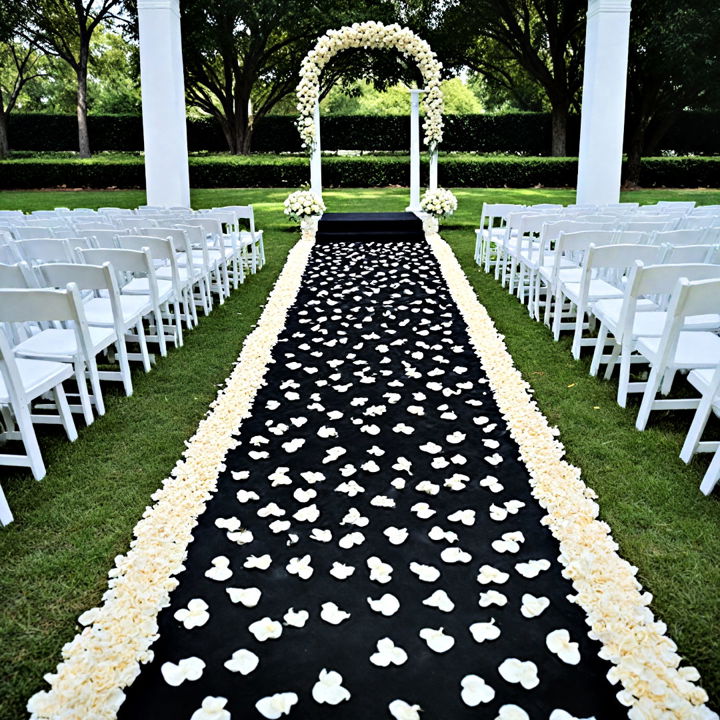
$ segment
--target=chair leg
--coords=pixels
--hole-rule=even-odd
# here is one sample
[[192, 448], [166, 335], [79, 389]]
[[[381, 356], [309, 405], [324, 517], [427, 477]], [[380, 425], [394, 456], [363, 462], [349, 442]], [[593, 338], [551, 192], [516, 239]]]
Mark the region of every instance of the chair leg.
[[28, 406], [24, 406], [14, 408], [17, 425], [21, 435], [24, 446], [26, 450], [30, 468], [35, 479], [40, 481], [46, 474], [46, 469], [42, 457]]
[[592, 376], [597, 376], [601, 362], [601, 360], [607, 341], [608, 335], [608, 331], [605, 325], [601, 323], [600, 329], [597, 337], [591, 362], [589, 374]]
[[714, 453], [713, 458], [703, 479], [700, 487], [701, 491], [704, 495], [708, 495], [712, 492], [720, 478], [720, 449]]
[[81, 361], [76, 361], [74, 365], [75, 375], [81, 404], [86, 425], [92, 424], [94, 420], [94, 415], [87, 386], [84, 368], [84, 363]]
[[[143, 322], [141, 317], [138, 321], [135, 327], [138, 340], [140, 346], [143, 368], [145, 372], [149, 372], [151, 370], [151, 366]], [[161, 325], [158, 329], [158, 340], [161, 341], [160, 347], [162, 356], [167, 355], [164, 332], [164, 327]]]
[[668, 369], [664, 375], [661, 386], [661, 394], [668, 395], [671, 390], [677, 370]]
[[174, 310], [175, 319], [177, 342], [178, 346], [183, 346], [184, 342], [183, 337], [183, 327], [180, 300], [176, 297], [173, 304]]
[[702, 398], [694, 416], [690, 427], [680, 453], [680, 457], [685, 463], [689, 463], [696, 452], [699, 443], [712, 410], [713, 398], [710, 393], [706, 393]]
[[562, 291], [558, 291], [555, 300], [555, 308], [553, 320], [553, 339], [557, 342], [560, 338], [562, 314], [564, 299]]
[[105, 409], [96, 362], [94, 357], [89, 360], [89, 366], [87, 369], [87, 374], [89, 375], [90, 383], [93, 393], [93, 400], [99, 416], [105, 415]]
[[126, 344], [124, 336], [122, 336], [117, 339], [116, 346], [118, 353], [118, 360], [123, 384], [126, 396], [131, 396], [133, 392], [131, 373], [128, 357]]
[[581, 304], [577, 306], [577, 308], [571, 353], [574, 359], [579, 361], [581, 353], [583, 328], [585, 313], [585, 306]]
[[4, 526], [8, 525], [13, 522], [13, 517], [8, 503], [3, 492], [2, 488], [0, 486], [0, 526]]
[[67, 400], [62, 384], [58, 384], [52, 391], [56, 406], [63, 426], [66, 432], [68, 438], [71, 442], [76, 440], [78, 436], [77, 430]]
[[643, 431], [646, 427], [652, 407], [661, 383], [661, 372], [659, 368], [655, 366], [652, 369], [645, 388], [640, 408], [635, 425], [638, 430]]
[[625, 408], [627, 405], [627, 400], [631, 361], [632, 350], [628, 342], [624, 340], [622, 344], [617, 399], [619, 406]]
[[621, 352], [621, 345], [616, 342], [614, 342], [612, 350], [609, 358], [607, 363], [605, 372], [603, 376], [605, 380], [610, 380], [611, 378]]

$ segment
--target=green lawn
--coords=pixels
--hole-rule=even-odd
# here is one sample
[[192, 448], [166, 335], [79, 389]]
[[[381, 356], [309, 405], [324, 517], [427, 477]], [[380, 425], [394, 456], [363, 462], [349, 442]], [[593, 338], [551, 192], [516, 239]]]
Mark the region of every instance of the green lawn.
[[[63, 644], [75, 634], [74, 618], [100, 600], [114, 556], [127, 550], [130, 534], [154, 490], [171, 469], [222, 382], [254, 322], [296, 236], [280, 212], [284, 189], [194, 190], [195, 207], [252, 202], [259, 226], [265, 228], [268, 265], [186, 337], [186, 346], [172, 351], [149, 375], [135, 374], [135, 394], [130, 398], [108, 391], [106, 416], [80, 432], [79, 441], [70, 445], [54, 428], [43, 432], [43, 449], [50, 471], [39, 485], [26, 474], [0, 469], [0, 477], [17, 521], [0, 532], [0, 713], [0, 720], [23, 718], [25, 698], [43, 686], [42, 675], [55, 667]], [[609, 522], [625, 557], [640, 568], [639, 577], [655, 598], [653, 605], [688, 660], [698, 666], [716, 707], [720, 698], [720, 571], [714, 556], [720, 546], [720, 504], [717, 497], [703, 498], [697, 489], [708, 458], [685, 465], [677, 458], [687, 424], [675, 414], [655, 413], [649, 430], [641, 434], [634, 430], [634, 408], [622, 410], [614, 402], [615, 385], [588, 377], [588, 361], [573, 362], [567, 339], [556, 345], [544, 327], [530, 320], [525, 309], [473, 265], [474, 232], [482, 201], [533, 202], [574, 200], [570, 190], [458, 189], [459, 210], [443, 230], [526, 378], [532, 383], [542, 410], [561, 429], [569, 460], [583, 468], [587, 483], [598, 492], [603, 518]], [[0, 209], [43, 209], [55, 207], [135, 206], [145, 201], [143, 191], [50, 192], [0, 192]], [[330, 210], [401, 210], [408, 201], [405, 189], [327, 190], [326, 202]], [[687, 198], [703, 203], [720, 203], [720, 191], [655, 190], [629, 192], [624, 198], [643, 202]]]

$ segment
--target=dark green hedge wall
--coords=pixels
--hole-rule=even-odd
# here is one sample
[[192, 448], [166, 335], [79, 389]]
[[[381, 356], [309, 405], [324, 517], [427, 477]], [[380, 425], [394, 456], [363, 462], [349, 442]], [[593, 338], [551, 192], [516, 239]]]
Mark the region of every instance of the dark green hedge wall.
[[[547, 113], [508, 113], [475, 115], [447, 116], [443, 149], [449, 151], [504, 152], [528, 155], [549, 155], [551, 142], [550, 119]], [[409, 146], [409, 122], [406, 116], [328, 116], [322, 118], [322, 143], [324, 149], [405, 151]], [[8, 121], [11, 146], [15, 150], [52, 151], [73, 150], [77, 148], [77, 129], [75, 116], [13, 113]], [[681, 153], [720, 154], [720, 113], [686, 112], [661, 144], [663, 148]], [[93, 116], [89, 117], [91, 148], [97, 151], [142, 150], [142, 119], [136, 116], [118, 115], [114, 116]], [[252, 147], [254, 152], [295, 152], [301, 149], [293, 117], [269, 116], [259, 121], [254, 133]], [[227, 151], [223, 134], [215, 121], [209, 118], [188, 120], [188, 139], [190, 151]], [[568, 131], [568, 152], [576, 155], [579, 135], [579, 117], [571, 116]]]
[[[70, 159], [60, 160], [13, 160], [0, 162], [0, 189], [47, 188], [57, 187], [124, 188], [144, 186], [144, 170], [141, 157], [133, 157], [121, 161], [99, 158], [88, 161]], [[458, 157], [450, 156], [440, 157], [439, 181], [445, 187], [573, 187], [576, 181], [577, 162], [574, 158]], [[309, 178], [308, 160], [303, 157], [249, 157], [210, 158], [196, 157], [190, 159], [190, 178], [193, 187], [299, 187], [307, 183]], [[409, 166], [407, 158], [395, 156], [377, 157], [368, 156], [348, 157], [330, 156], [323, 160], [323, 184], [328, 187], [378, 187], [408, 184]], [[720, 187], [720, 158], [652, 158], [642, 161], [641, 184], [646, 187]], [[427, 165], [423, 164], [423, 182], [427, 175]]]

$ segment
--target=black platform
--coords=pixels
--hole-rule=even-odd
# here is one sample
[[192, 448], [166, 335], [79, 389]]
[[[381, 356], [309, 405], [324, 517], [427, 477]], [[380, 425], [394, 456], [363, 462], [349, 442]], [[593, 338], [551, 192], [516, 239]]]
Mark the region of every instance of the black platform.
[[319, 223], [316, 242], [325, 243], [339, 240], [348, 241], [365, 241], [393, 242], [406, 241], [417, 242], [425, 240], [421, 221], [415, 214], [407, 212], [394, 212], [392, 213], [327, 213], [323, 215]]

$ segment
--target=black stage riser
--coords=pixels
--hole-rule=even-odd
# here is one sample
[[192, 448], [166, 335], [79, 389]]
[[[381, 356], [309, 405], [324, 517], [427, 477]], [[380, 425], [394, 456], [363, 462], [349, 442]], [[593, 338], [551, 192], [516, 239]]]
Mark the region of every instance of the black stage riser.
[[421, 220], [412, 213], [326, 213], [319, 222], [316, 242], [323, 244], [328, 242], [347, 241], [405, 242], [422, 241], [424, 237]]

